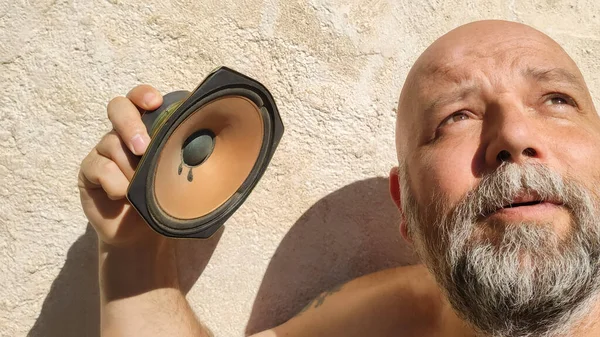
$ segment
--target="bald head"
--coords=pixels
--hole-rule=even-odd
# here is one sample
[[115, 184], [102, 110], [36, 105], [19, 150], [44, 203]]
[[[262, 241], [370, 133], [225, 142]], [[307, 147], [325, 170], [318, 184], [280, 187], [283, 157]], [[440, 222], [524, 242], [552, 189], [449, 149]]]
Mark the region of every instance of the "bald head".
[[461, 58], [479, 58], [483, 57], [498, 62], [506, 58], [506, 53], [510, 53], [515, 50], [524, 49], [526, 53], [532, 49], [538, 49], [555, 53], [561, 58], [565, 57], [568, 61], [570, 58], [556, 42], [543, 33], [529, 26], [520, 23], [496, 20], [487, 20], [470, 23], [459, 27], [442, 36], [432, 43], [419, 58], [413, 68], [420, 71], [426, 71], [445, 62], [451, 62]]

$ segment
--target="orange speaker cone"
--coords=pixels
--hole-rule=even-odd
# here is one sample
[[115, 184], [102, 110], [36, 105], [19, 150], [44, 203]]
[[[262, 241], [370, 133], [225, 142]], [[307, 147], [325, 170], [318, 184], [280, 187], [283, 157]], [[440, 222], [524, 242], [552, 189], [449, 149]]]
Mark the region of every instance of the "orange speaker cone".
[[[190, 219], [202, 217], [213, 211], [231, 197], [240, 187], [249, 174], [258, 158], [264, 134], [262, 117], [256, 104], [247, 98], [239, 96], [225, 96], [209, 103], [194, 112], [174, 130], [160, 153], [154, 178], [154, 193], [159, 207], [171, 217], [179, 219]], [[202, 144], [206, 146], [215, 146], [198, 165], [198, 160], [186, 163], [184, 152], [186, 139], [203, 129], [211, 132], [201, 132], [202, 136], [210, 139], [214, 133], [214, 144]]]

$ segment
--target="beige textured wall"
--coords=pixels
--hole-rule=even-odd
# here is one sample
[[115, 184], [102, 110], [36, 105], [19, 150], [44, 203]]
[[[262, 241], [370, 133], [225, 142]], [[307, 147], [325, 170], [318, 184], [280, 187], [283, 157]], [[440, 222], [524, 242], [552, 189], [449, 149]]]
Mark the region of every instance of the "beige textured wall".
[[387, 172], [395, 163], [393, 126], [397, 96], [411, 63], [435, 37], [462, 23], [485, 18], [507, 19], [531, 24], [559, 41], [579, 64], [594, 95], [600, 92], [600, 3], [593, 0], [498, 1], [292, 0], [162, 0], [140, 1], [110, 0], [0, 0], [0, 157], [0, 336], [97, 336], [98, 317], [95, 236], [80, 209], [76, 178], [80, 161], [107, 130], [106, 102], [140, 83], [151, 83], [164, 92], [179, 89], [192, 89], [214, 67], [225, 64], [262, 81], [275, 95], [287, 131], [268, 171], [247, 202], [227, 224], [222, 235], [209, 242], [182, 242], [184, 277], [189, 299], [197, 313], [220, 336], [237, 336], [283, 322], [318, 292], [335, 284], [375, 270], [411, 262], [410, 249], [402, 245], [397, 232], [397, 214], [387, 195]]

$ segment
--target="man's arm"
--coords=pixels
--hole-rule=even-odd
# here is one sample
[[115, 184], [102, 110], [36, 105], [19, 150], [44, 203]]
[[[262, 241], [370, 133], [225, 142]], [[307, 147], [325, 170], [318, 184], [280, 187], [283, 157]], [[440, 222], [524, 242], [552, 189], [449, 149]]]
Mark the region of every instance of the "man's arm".
[[[329, 337], [400, 336], [404, 337], [434, 335], [438, 320], [439, 304], [431, 294], [431, 277], [421, 265], [385, 270], [359, 278], [326, 291], [311, 301], [300, 313], [280, 326], [255, 334], [250, 337]], [[102, 306], [102, 337], [141, 336], [153, 337], [164, 336], [195, 337], [208, 337], [212, 335], [196, 316], [179, 287], [173, 249], [170, 245], [166, 245], [154, 252], [131, 251], [100, 251], [100, 266]]]
[[253, 336], [253, 337], [361, 337], [367, 336], [393, 337], [439, 336], [441, 305], [432, 277], [422, 265], [384, 270], [361, 277], [325, 292], [315, 298], [296, 316], [280, 326]]
[[162, 97], [157, 90], [147, 85], [141, 85], [131, 90], [126, 97], [116, 97], [107, 105], [107, 115], [113, 127], [91, 150], [81, 163], [78, 180], [82, 209], [99, 237], [99, 278], [101, 302], [101, 333], [102, 337], [113, 336], [181, 336], [210, 336], [209, 332], [197, 320], [180, 290], [175, 255], [175, 241], [159, 235], [150, 228], [126, 199], [127, 189], [137, 166], [150, 141], [146, 128], [142, 122], [139, 110], [154, 110], [162, 104]]
[[212, 335], [208, 329], [204, 327], [193, 312], [180, 288], [176, 268], [174, 241], [165, 241], [155, 246], [146, 244], [142, 246], [123, 249], [108, 246], [100, 242], [99, 247], [99, 270], [101, 305], [101, 337], [141, 336], [154, 337], [152, 336], [208, 337]]

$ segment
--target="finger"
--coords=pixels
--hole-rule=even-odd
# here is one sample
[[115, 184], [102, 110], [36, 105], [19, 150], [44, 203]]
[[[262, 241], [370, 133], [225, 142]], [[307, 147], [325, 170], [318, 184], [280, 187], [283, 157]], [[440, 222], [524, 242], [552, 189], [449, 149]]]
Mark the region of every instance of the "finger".
[[150, 142], [150, 138], [144, 125], [139, 112], [134, 104], [128, 99], [124, 97], [116, 97], [109, 102], [107, 109], [108, 117], [116, 131], [128, 148], [133, 153], [140, 156], [144, 153], [147, 147]]
[[93, 188], [100, 186], [105, 192], [109, 199], [114, 200], [119, 200], [125, 198], [129, 182], [115, 162], [101, 155], [97, 151], [90, 154], [88, 159], [83, 161], [81, 168], [81, 173], [84, 184]]
[[126, 97], [130, 100], [137, 106], [145, 110], [154, 110], [158, 108], [162, 103], [163, 99], [161, 94], [156, 89], [149, 85], [144, 84], [135, 87], [128, 93]]
[[105, 135], [96, 147], [99, 154], [115, 162], [128, 181], [132, 180], [136, 168], [139, 162], [139, 158], [133, 155], [128, 149], [115, 130], [113, 130]]
[[78, 176], [78, 187], [81, 189], [91, 190], [94, 189], [100, 189], [99, 184], [91, 182], [86, 175], [87, 170], [88, 171], [92, 161], [96, 154], [95, 148], [93, 148], [91, 152], [83, 159], [80, 165]]

